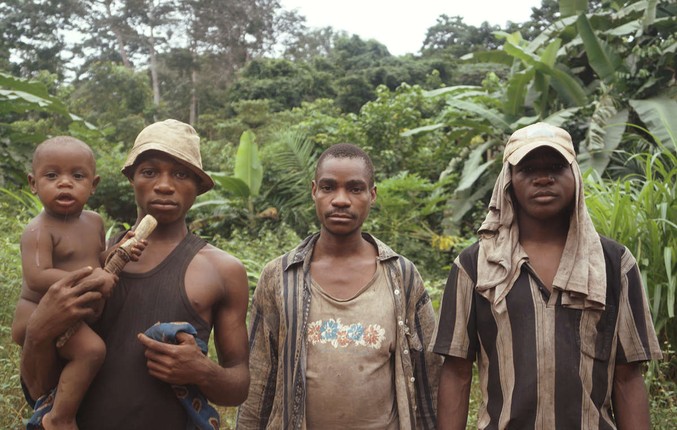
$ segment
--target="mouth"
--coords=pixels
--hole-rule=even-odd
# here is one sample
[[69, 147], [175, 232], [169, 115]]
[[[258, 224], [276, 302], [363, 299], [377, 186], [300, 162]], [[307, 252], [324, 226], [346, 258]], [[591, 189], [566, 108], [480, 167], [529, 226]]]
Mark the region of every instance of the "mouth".
[[539, 191], [533, 194], [532, 197], [535, 201], [542, 202], [548, 202], [553, 200], [557, 198], [557, 194], [553, 192], [545, 190], [541, 191]]
[[57, 196], [56, 200], [59, 204], [64, 205], [69, 205], [73, 204], [76, 200], [75, 199], [72, 195], [66, 193], [62, 193]]
[[351, 220], [355, 218], [352, 214], [344, 212], [333, 212], [327, 214], [327, 218], [330, 219], [340, 221]]
[[161, 199], [156, 199], [149, 202], [150, 206], [154, 208], [162, 210], [173, 209], [179, 205], [175, 202], [176, 201]]

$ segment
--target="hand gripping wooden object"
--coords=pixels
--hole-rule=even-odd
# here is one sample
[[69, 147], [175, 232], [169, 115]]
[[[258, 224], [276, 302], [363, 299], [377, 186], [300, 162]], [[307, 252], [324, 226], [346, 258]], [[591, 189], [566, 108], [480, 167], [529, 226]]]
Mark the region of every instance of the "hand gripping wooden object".
[[128, 263], [131, 259], [131, 249], [136, 243], [147, 238], [153, 231], [157, 225], [156, 219], [151, 215], [146, 215], [141, 221], [135, 230], [135, 236], [129, 239], [123, 243], [117, 248], [107, 257], [104, 269], [105, 270], [116, 275], [120, 273], [127, 262]]

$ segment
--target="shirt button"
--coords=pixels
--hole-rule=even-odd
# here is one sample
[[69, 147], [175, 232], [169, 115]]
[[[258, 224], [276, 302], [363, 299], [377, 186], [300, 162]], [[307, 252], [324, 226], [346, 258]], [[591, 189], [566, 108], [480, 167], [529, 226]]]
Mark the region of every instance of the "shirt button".
[[409, 352], [406, 348], [403, 352], [404, 354], [408, 354]]
[[395, 295], [399, 295], [400, 293], [399, 289], [395, 289], [394, 292]]
[[415, 382], [415, 378], [413, 377], [411, 377], [410, 380], [412, 383]]
[[401, 319], [399, 322], [398, 320], [398, 325], [401, 326], [405, 325], [404, 324], [404, 323]]

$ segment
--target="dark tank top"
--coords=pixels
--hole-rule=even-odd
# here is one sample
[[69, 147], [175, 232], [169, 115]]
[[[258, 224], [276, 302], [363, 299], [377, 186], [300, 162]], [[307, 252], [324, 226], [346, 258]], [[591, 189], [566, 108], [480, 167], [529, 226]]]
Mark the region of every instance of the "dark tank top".
[[106, 359], [79, 409], [77, 422], [80, 430], [186, 430], [187, 417], [170, 386], [148, 375], [143, 348], [136, 336], [157, 322], [185, 321], [190, 323], [196, 328], [199, 338], [208, 343], [211, 328], [198, 314], [191, 305], [185, 291], [184, 281], [187, 267], [197, 253], [205, 244], [203, 240], [189, 233], [178, 246], [159, 265], [149, 272], [139, 274], [122, 272], [101, 318], [94, 327], [105, 342], [107, 348]]

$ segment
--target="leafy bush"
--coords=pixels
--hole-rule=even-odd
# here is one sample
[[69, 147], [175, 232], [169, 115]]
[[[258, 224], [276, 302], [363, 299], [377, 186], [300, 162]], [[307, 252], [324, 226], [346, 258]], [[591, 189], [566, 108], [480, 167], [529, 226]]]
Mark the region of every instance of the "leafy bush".
[[9, 203], [6, 195], [0, 199], [0, 228], [4, 233], [0, 239], [0, 334], [1, 338], [0, 345], [0, 428], [7, 429], [18, 429], [23, 427], [22, 419], [28, 416], [31, 412], [25, 401], [20, 387], [19, 376], [19, 366], [20, 348], [11, 341], [11, 325], [14, 313], [14, 308], [20, 293], [21, 283], [21, 269], [19, 245], [20, 236], [24, 226], [30, 217], [23, 206], [14, 202]]
[[677, 324], [675, 318], [675, 295], [677, 287], [677, 227], [674, 222], [677, 218], [677, 155], [671, 150], [662, 147], [656, 154], [645, 152], [634, 157], [642, 162], [643, 170], [642, 174], [613, 182], [600, 179], [597, 175], [590, 173], [586, 176], [587, 205], [598, 232], [614, 239], [628, 247], [635, 257], [642, 275], [652, 313], [654, 323], [659, 336], [673, 345], [677, 345]]

